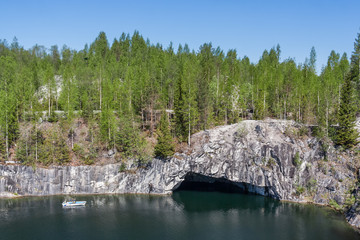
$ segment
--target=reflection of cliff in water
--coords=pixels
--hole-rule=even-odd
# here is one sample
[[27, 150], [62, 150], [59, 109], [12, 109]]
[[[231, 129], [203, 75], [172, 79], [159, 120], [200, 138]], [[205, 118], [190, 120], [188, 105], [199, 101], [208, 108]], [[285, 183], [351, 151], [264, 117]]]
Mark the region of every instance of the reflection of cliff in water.
[[77, 200], [87, 201], [86, 206], [81, 208], [64, 208], [60, 205], [66, 196], [34, 197], [15, 199], [0, 199], [0, 226], [1, 238], [8, 239], [24, 239], [31, 235], [33, 239], [120, 239], [149, 239], [153, 240], [158, 239], [255, 239], [335, 239], [358, 239], [357, 235], [351, 230], [341, 215], [331, 210], [312, 205], [306, 205], [286, 203], [269, 198], [255, 195], [189, 191], [177, 191], [172, 196], [140, 195], [89, 195], [77, 196]]
[[176, 191], [172, 196], [175, 201], [184, 208], [185, 211], [194, 212], [217, 211], [222, 211], [224, 212], [232, 210], [241, 211], [253, 211], [270, 212], [275, 213], [277, 208], [282, 207], [283, 203], [273, 199], [265, 197], [253, 195], [245, 194], [232, 194], [228, 193], [208, 192], [184, 191]]

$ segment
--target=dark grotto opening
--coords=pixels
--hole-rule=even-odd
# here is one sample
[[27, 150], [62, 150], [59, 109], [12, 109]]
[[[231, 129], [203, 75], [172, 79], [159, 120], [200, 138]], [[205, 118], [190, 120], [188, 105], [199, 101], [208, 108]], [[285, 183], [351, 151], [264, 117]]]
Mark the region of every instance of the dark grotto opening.
[[218, 178], [210, 177], [195, 173], [190, 172], [186, 174], [184, 181], [183, 181], [173, 188], [173, 192], [182, 191], [192, 191], [213, 192], [234, 193], [251, 194], [255, 194], [267, 196], [268, 194], [268, 190], [266, 187], [262, 187], [254, 186], [250, 184], [241, 182], [235, 182], [228, 180], [224, 178]]

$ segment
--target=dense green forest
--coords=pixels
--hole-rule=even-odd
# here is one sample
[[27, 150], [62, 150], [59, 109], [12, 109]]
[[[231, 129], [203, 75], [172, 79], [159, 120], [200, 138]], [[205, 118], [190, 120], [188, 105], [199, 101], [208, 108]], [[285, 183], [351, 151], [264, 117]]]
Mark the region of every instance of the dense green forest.
[[[122, 154], [121, 157], [141, 156], [145, 152], [146, 138], [164, 138], [159, 142], [189, 142], [189, 136], [194, 133], [218, 125], [235, 123], [243, 119], [262, 119], [267, 118], [286, 119], [312, 125], [318, 125], [322, 135], [328, 136], [330, 127], [339, 123], [341, 96], [343, 83], [348, 76], [354, 97], [352, 104], [359, 111], [360, 90], [359, 63], [360, 45], [360, 33], [356, 38], [352, 55], [350, 61], [347, 55], [331, 51], [327, 64], [320, 73], [316, 73], [316, 53], [313, 47], [310, 52], [309, 57], [302, 65], [291, 59], [280, 60], [281, 50], [279, 45], [269, 50], [265, 50], [257, 63], [253, 63], [248, 57], [238, 57], [236, 50], [223, 51], [220, 47], [215, 47], [210, 43], [203, 44], [197, 51], [189, 49], [188, 45], [180, 45], [176, 50], [172, 44], [165, 48], [159, 44], [155, 45], [144, 39], [137, 31], [131, 36], [124, 33], [110, 44], [104, 32], [100, 33], [90, 46], [86, 45], [83, 50], [77, 51], [64, 46], [60, 49], [56, 45], [48, 49], [38, 45], [27, 50], [20, 46], [16, 37], [10, 45], [4, 40], [0, 42], [0, 148], [2, 159], [7, 159], [12, 154], [10, 150], [16, 148], [16, 158], [28, 164], [38, 161], [49, 163], [56, 161], [62, 163], [68, 161], [72, 151], [82, 156], [88, 163], [92, 163], [99, 148], [113, 149]], [[80, 117], [88, 127], [88, 134], [92, 143], [97, 142], [95, 149], [83, 153], [81, 147], [73, 142], [74, 128], [72, 122]], [[47, 134], [37, 126], [44, 122], [58, 123], [58, 130]], [[174, 150], [174, 145], [166, 148], [169, 154]], [[156, 127], [162, 118], [161, 128]]]

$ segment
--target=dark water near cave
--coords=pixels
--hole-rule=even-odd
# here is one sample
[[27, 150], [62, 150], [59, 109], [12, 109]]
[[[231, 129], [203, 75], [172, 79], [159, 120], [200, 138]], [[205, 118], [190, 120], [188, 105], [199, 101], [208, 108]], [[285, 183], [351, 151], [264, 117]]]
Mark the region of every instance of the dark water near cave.
[[86, 200], [88, 204], [84, 207], [72, 208], [62, 208], [61, 203], [65, 197], [61, 196], [39, 197], [30, 197], [18, 199], [0, 199], [0, 239], [44, 239], [48, 240], [63, 239], [175, 239], [278, 239], [312, 239], [317, 240], [324, 239], [328, 240], [335, 239], [360, 239], [360, 235], [353, 230], [345, 221], [344, 217], [330, 209], [312, 205], [305, 205], [281, 202], [268, 198], [251, 195], [210, 192], [179, 191], [170, 196], [124, 195], [110, 195], [78, 196], [76, 200]]

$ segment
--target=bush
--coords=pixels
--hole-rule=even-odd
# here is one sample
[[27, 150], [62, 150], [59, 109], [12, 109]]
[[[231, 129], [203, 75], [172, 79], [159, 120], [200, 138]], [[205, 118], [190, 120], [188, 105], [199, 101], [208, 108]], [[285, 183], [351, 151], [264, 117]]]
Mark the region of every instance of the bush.
[[76, 143], [73, 145], [73, 149], [71, 149], [75, 152], [73, 153], [79, 154], [81, 151], [81, 147], [77, 144]]
[[240, 126], [237, 131], [236, 133], [238, 138], [242, 138], [246, 137], [246, 136], [248, 133], [248, 131], [245, 126]]
[[332, 198], [329, 202], [329, 205], [337, 210], [341, 210], [343, 208], [333, 199]]
[[312, 128], [311, 134], [312, 136], [317, 138], [320, 139], [324, 137], [324, 132], [322, 131], [320, 127], [316, 126]]
[[126, 170], [126, 166], [124, 162], [122, 162], [119, 168], [119, 172], [125, 172]]
[[350, 197], [346, 198], [345, 202], [345, 206], [348, 208], [350, 208], [353, 204], [354, 206], [354, 204], [356, 200], [354, 195], [350, 195]]
[[324, 138], [323, 141], [322, 139], [320, 143], [321, 145], [321, 149], [324, 155], [324, 161], [327, 161], [328, 159], [328, 150], [330, 145]]
[[309, 193], [310, 191], [312, 194], [315, 190], [317, 185], [317, 180], [313, 178], [312, 178], [308, 181], [307, 185], [307, 189]]
[[271, 167], [276, 165], [276, 160], [274, 158], [270, 157], [267, 164], [268, 167]]
[[299, 136], [308, 136], [309, 134], [309, 128], [305, 126], [302, 126], [299, 130], [298, 132]]
[[305, 192], [305, 188], [303, 186], [299, 185], [296, 187], [296, 195], [300, 196], [302, 194]]
[[92, 146], [90, 146], [88, 150], [88, 152], [81, 151], [81, 157], [84, 163], [88, 165], [90, 165], [94, 163], [97, 157], [97, 149]]
[[293, 160], [294, 161], [294, 165], [297, 167], [299, 167], [301, 165], [301, 161], [300, 157], [299, 152], [296, 152], [296, 153]]
[[48, 122], [52, 122], [51, 123], [59, 121], [58, 120], [58, 118], [54, 111], [52, 111], [51, 110], [50, 115], [48, 118]]

